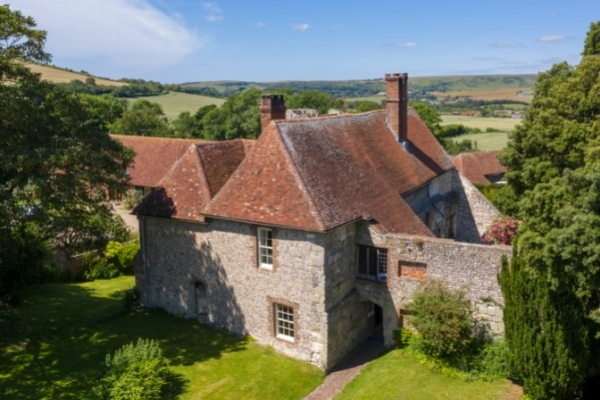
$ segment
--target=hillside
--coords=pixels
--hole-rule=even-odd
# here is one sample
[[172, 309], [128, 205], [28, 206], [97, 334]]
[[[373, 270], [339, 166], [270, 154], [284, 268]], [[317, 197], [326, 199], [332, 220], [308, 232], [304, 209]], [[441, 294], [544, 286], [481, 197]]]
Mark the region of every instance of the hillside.
[[189, 111], [192, 115], [201, 107], [212, 104], [219, 106], [226, 100], [210, 97], [177, 92], [171, 92], [167, 94], [156, 96], [147, 96], [127, 99], [132, 102], [141, 98], [161, 105], [166, 116], [171, 119], [177, 118], [180, 113], [184, 111]]
[[[487, 100], [498, 99], [516, 99], [517, 91], [529, 92], [535, 83], [536, 75], [531, 74], [527, 75], [483, 75], [461, 76], [421, 77], [409, 77], [409, 90], [414, 100], [429, 96], [432, 101], [435, 97], [457, 96], [468, 96]], [[253, 87], [261, 89], [280, 89], [288, 87], [295, 91], [314, 90], [327, 92], [337, 97], [342, 97], [350, 99], [376, 96], [385, 90], [383, 79], [373, 79], [369, 80], [315, 81], [248, 82], [244, 81], [213, 81], [186, 83], [181, 85], [185, 87], [213, 88], [223, 95], [227, 96]], [[517, 100], [528, 101], [527, 96], [520, 96]]]
[[89, 77], [93, 77], [96, 81], [96, 85], [117, 86], [123, 86], [127, 85], [126, 83], [105, 79], [96, 77], [92, 75], [87, 75], [82, 73], [72, 72], [66, 69], [47, 65], [35, 64], [28, 64], [28, 67], [35, 72], [41, 73], [43, 79], [56, 83], [68, 83], [74, 80], [79, 80], [83, 82]]

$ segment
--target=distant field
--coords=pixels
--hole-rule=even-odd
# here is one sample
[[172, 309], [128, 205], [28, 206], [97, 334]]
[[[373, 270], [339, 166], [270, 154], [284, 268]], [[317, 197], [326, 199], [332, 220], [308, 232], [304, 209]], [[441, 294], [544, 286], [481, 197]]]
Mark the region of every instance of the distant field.
[[373, 95], [375, 96], [371, 96], [352, 98], [348, 98], [344, 99], [348, 102], [365, 101], [371, 101], [376, 103], [381, 104], [382, 101], [385, 100], [385, 96]]
[[473, 117], [449, 115], [442, 115], [442, 125], [457, 124], [461, 124], [468, 127], [477, 128], [484, 130], [489, 127], [498, 129], [507, 132], [513, 130], [515, 126], [519, 124], [522, 121], [520, 119], [504, 118], [495, 118]]
[[[29, 64], [28, 66], [31, 70], [42, 74], [42, 79], [48, 80], [55, 83], [67, 83], [73, 80], [79, 80], [84, 81], [90, 76], [83, 74], [71, 72], [64, 70], [36, 64]], [[125, 86], [126, 83], [109, 80], [98, 78], [94, 78], [97, 85], [116, 86]]]
[[474, 100], [512, 100], [526, 102], [531, 102], [533, 96], [527, 95], [517, 94], [517, 92], [530, 92], [531, 88], [504, 88], [506, 89], [484, 90], [471, 90], [447, 92], [433, 92], [433, 94], [439, 98], [462, 96], [461, 97], [467, 96]]
[[169, 94], [156, 96], [151, 96], [127, 99], [132, 102], [139, 99], [144, 99], [161, 104], [167, 117], [173, 119], [177, 118], [180, 113], [184, 111], [188, 111], [193, 114], [201, 107], [212, 104], [219, 106], [224, 103], [225, 100], [216, 98], [189, 94], [176, 92], [170, 92]]
[[471, 134], [463, 135], [451, 138], [456, 141], [461, 141], [467, 139], [477, 142], [478, 148], [480, 150], [500, 150], [504, 148], [508, 140], [508, 132], [492, 132], [494, 133], [489, 133]]

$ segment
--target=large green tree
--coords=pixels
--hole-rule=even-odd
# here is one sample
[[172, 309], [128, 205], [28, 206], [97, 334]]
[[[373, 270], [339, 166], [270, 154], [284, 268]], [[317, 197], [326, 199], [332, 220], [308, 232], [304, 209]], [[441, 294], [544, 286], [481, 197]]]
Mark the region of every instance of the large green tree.
[[[513, 208], [523, 222], [517, 243], [518, 253], [510, 269], [505, 265], [500, 281], [506, 301], [505, 320], [507, 341], [510, 347], [514, 365], [518, 367], [525, 384], [525, 391], [535, 399], [569, 399], [574, 397], [581, 383], [597, 371], [600, 352], [600, 70], [600, 56], [593, 53], [584, 55], [579, 65], [573, 67], [565, 63], [554, 65], [549, 71], [540, 74], [535, 87], [532, 104], [522, 124], [512, 133], [506, 150], [500, 158], [508, 166], [506, 191], [515, 200]], [[592, 29], [588, 37], [598, 34]]]
[[123, 112], [122, 116], [109, 126], [112, 132], [121, 134], [136, 135], [155, 136], [166, 137], [171, 136], [171, 130], [161, 105], [145, 99], [135, 100], [135, 102]]
[[[35, 29], [35, 20], [5, 6], [0, 6], [0, 240], [0, 296], [21, 286], [24, 281], [15, 279], [15, 274], [28, 275], [24, 268], [34, 268], [35, 264], [25, 248], [33, 235], [41, 240], [51, 239], [56, 243], [69, 245], [72, 250], [107, 241], [115, 232], [115, 225], [123, 226], [121, 221], [114, 219], [108, 197], [125, 193], [127, 185], [125, 171], [133, 157], [132, 152], [101, 130], [84, 105], [75, 95], [68, 93], [48, 82], [41, 80], [39, 74], [32, 73], [23, 63], [29, 61], [48, 61], [51, 57], [42, 50], [47, 33]], [[68, 240], [75, 232], [79, 235], [75, 241]], [[108, 229], [97, 229], [100, 225]]]

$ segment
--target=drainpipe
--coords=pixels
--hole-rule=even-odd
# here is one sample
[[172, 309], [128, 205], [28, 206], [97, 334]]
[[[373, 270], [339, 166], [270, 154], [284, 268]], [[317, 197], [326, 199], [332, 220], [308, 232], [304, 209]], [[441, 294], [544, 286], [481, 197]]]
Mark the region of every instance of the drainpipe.
[[145, 217], [141, 215], [141, 222], [140, 226], [141, 230], [141, 238], [142, 257], [144, 273], [144, 284], [145, 304], [145, 308], [149, 308], [148, 286], [147, 282], [148, 278], [147, 268], [146, 255], [146, 248], [145, 225]]

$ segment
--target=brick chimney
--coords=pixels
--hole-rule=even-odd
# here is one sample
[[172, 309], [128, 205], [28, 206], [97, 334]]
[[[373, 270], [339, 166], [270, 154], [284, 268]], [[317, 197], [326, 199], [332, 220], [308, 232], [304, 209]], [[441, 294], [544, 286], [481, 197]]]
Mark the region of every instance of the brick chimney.
[[389, 127], [397, 137], [399, 142], [403, 143], [407, 141], [407, 108], [408, 98], [407, 93], [408, 75], [405, 73], [400, 74], [397, 73], [393, 74], [385, 74], [386, 94], [386, 113]]
[[283, 95], [274, 95], [270, 94], [268, 95], [262, 95], [260, 101], [261, 125], [262, 129], [265, 129], [268, 124], [273, 120], [280, 120], [285, 119], [286, 109]]

